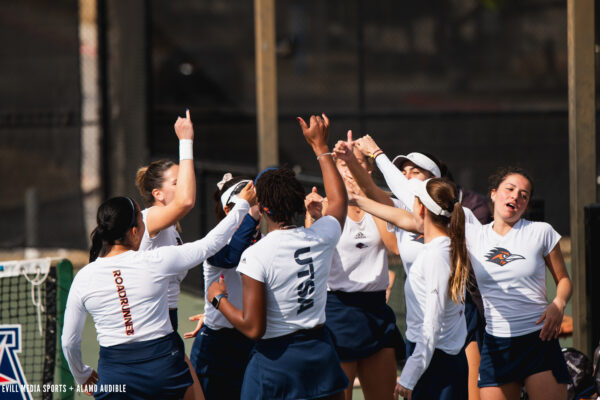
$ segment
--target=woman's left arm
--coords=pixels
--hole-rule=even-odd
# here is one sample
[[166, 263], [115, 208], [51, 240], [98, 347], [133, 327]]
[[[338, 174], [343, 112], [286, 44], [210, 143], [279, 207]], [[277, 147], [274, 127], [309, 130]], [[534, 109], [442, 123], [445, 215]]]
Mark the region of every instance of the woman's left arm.
[[[246, 275], [241, 273], [243, 296], [243, 310], [236, 308], [225, 296], [221, 299], [218, 305], [218, 309], [236, 329], [252, 340], [259, 340], [264, 334], [266, 330], [266, 293], [265, 284]], [[213, 282], [209, 287], [206, 295], [207, 301], [212, 302], [213, 298], [220, 294], [226, 294], [227, 291], [223, 276], [217, 281]]]
[[540, 333], [540, 338], [546, 341], [558, 338], [565, 308], [572, 294], [572, 286], [560, 247], [558, 242], [551, 252], [544, 257], [545, 262], [553, 277], [557, 286], [556, 296], [546, 309], [540, 318], [536, 323], [538, 324], [544, 321], [544, 325]]

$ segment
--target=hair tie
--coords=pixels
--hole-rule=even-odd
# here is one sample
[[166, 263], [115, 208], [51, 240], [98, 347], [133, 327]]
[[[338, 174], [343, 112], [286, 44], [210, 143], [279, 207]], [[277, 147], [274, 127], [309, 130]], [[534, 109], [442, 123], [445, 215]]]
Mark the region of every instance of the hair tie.
[[225, 183], [229, 181], [234, 178], [230, 172], [224, 174], [222, 180], [217, 183], [217, 186], [219, 190], [223, 190], [222, 189]]
[[132, 210], [132, 216], [128, 229], [130, 229], [136, 225], [136, 215], [134, 203], [130, 197], [126, 196], [125, 198], [128, 200], [131, 206]]
[[271, 215], [272, 214], [268, 207], [264, 206], [262, 206], [263, 211], [268, 215]]

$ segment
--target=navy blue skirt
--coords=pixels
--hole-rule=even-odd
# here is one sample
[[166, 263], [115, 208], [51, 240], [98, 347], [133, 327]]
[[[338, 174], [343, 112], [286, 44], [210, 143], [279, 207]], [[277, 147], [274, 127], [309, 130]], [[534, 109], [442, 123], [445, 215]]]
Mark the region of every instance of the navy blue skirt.
[[[99, 380], [94, 395], [95, 399], [178, 399], [182, 398], [187, 388], [193, 381], [188, 367], [184, 360], [184, 349], [182, 339], [175, 332], [158, 339], [100, 348], [98, 367]], [[110, 390], [115, 387], [124, 392]]]
[[478, 387], [484, 387], [499, 386], [513, 382], [523, 383], [528, 376], [544, 371], [551, 370], [558, 383], [569, 384], [571, 380], [558, 340], [543, 341], [539, 338], [540, 330], [526, 335], [506, 338], [492, 336], [486, 332], [484, 336], [479, 373]]
[[[412, 394], [412, 399], [415, 400], [425, 399], [430, 400], [436, 399], [443, 400], [462, 400], [468, 398], [468, 365], [465, 353], [463, 348], [457, 355], [450, 355], [436, 348], [429, 365], [414, 387]], [[416, 344], [407, 340], [406, 345], [407, 356], [410, 356], [414, 351]]]
[[471, 342], [476, 341], [480, 350], [480, 352], [483, 344], [483, 336], [485, 332], [485, 319], [481, 316], [477, 307], [472, 298], [471, 294], [467, 290], [465, 300], [465, 316], [467, 324], [467, 337], [465, 342], [465, 346], [468, 346]]
[[[402, 351], [405, 347], [403, 338], [396, 325], [396, 319], [393, 311], [385, 302], [385, 291], [369, 292], [345, 292], [335, 291], [328, 293], [326, 308], [326, 325], [331, 332], [334, 344], [339, 357], [342, 362], [357, 361], [369, 357], [383, 348], [397, 348]], [[397, 353], [397, 358], [402, 355]]]
[[241, 399], [253, 400], [260, 399], [313, 399], [328, 396], [342, 391], [349, 386], [349, 382], [344, 372], [341, 368], [339, 359], [334, 349], [329, 331], [325, 328], [317, 328], [309, 330], [304, 330], [280, 337], [261, 340], [256, 343], [244, 376]]
[[190, 359], [202, 387], [204, 395], [207, 400], [216, 399], [239, 399], [244, 375], [251, 351], [255, 343], [235, 329], [224, 329], [215, 330], [203, 325], [193, 343]]

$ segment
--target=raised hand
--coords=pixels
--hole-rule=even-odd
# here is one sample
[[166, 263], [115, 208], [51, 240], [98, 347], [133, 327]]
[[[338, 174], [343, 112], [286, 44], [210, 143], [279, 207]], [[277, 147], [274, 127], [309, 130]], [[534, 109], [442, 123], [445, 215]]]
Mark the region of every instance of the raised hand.
[[323, 206], [324, 198], [318, 194], [316, 187], [313, 187], [311, 192], [305, 197], [304, 203], [307, 211], [313, 220], [319, 219], [323, 214]]
[[189, 109], [186, 109], [186, 117], [184, 118], [178, 117], [174, 125], [175, 132], [179, 140], [185, 139], [189, 139], [194, 140], [194, 130], [192, 121], [190, 115]]
[[371, 156], [380, 149], [370, 135], [366, 135], [361, 138], [355, 141], [354, 142], [356, 147], [366, 156]]
[[243, 199], [247, 201], [250, 205], [250, 207], [251, 207], [257, 204], [257, 200], [256, 193], [253, 182], [249, 181], [248, 183], [242, 190], [238, 195], [238, 197]]
[[318, 116], [312, 115], [309, 120], [310, 124], [309, 126], [301, 117], [296, 117], [302, 130], [304, 136], [306, 140], [313, 149], [316, 155], [318, 155], [329, 152], [327, 143], [329, 127], [330, 123], [328, 118], [323, 112], [322, 116]]

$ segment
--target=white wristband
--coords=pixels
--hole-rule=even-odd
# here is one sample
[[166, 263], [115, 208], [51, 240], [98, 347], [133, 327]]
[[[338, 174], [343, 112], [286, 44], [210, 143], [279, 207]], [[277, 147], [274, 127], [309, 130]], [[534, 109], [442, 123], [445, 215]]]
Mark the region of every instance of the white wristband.
[[179, 142], [179, 157], [180, 161], [185, 160], [193, 160], [193, 140], [189, 139], [181, 139]]

